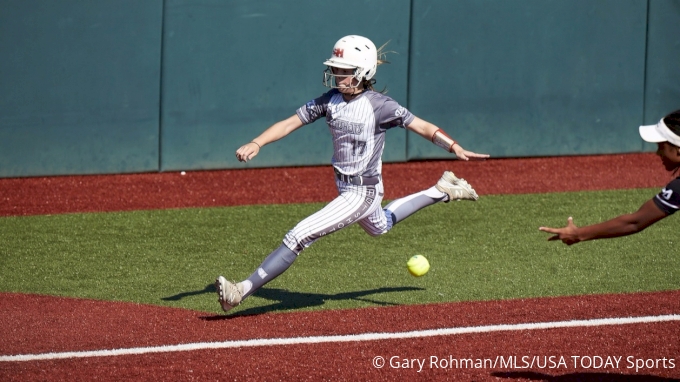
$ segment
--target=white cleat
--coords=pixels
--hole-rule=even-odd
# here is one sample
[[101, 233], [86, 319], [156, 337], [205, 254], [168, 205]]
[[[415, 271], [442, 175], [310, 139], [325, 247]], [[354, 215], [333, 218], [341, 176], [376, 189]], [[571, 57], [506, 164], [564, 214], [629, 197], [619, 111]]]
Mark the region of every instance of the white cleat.
[[241, 286], [228, 281], [223, 277], [223, 276], [219, 276], [216, 280], [214, 284], [218, 294], [218, 299], [224, 311], [227, 312], [231, 309], [237, 306], [241, 303], [242, 299], [243, 292]]
[[447, 194], [450, 197], [447, 203], [453, 200], [469, 200], [476, 201], [479, 197], [474, 189], [470, 186], [468, 182], [461, 178], [456, 177], [453, 172], [445, 171], [444, 173], [435, 186], [440, 191]]

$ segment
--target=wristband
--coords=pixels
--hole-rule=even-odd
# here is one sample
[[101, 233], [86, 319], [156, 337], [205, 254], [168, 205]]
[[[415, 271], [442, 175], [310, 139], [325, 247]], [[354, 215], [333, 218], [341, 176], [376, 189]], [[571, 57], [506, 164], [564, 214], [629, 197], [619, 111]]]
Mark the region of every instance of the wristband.
[[458, 143], [449, 136], [442, 130], [438, 129], [432, 136], [431, 141], [436, 145], [448, 151], [449, 152], [453, 152], [453, 146]]
[[261, 147], [257, 142], [253, 141], [249, 142], [252, 143], [253, 143], [257, 145], [260, 150], [261, 148]]

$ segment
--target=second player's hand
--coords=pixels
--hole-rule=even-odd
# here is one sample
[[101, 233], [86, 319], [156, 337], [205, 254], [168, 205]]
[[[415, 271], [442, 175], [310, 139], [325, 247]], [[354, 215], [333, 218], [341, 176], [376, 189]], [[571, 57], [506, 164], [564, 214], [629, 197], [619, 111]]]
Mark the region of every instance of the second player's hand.
[[453, 145], [453, 151], [459, 159], [463, 160], [478, 159], [486, 159], [490, 157], [490, 155], [488, 154], [481, 154], [475, 153], [464, 149], [457, 143]]
[[577, 226], [573, 222], [573, 218], [569, 216], [567, 223], [567, 227], [561, 228], [539, 227], [539, 230], [550, 233], [555, 234], [555, 235], [548, 238], [549, 241], [560, 240], [565, 244], [570, 245], [577, 243], [580, 241], [577, 234]]
[[260, 147], [257, 143], [253, 142], [249, 142], [239, 148], [236, 152], [236, 158], [242, 162], [246, 162], [254, 157], [259, 153]]

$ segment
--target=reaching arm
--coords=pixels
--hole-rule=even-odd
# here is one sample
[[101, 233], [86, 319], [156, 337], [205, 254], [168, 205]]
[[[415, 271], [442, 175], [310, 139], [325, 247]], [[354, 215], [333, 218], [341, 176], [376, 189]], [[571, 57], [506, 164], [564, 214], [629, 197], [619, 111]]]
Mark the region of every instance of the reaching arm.
[[297, 129], [304, 125], [297, 114], [278, 122], [271, 126], [256, 138], [242, 146], [236, 151], [236, 156], [239, 161], [246, 162], [254, 157], [258, 154], [261, 147], [278, 140], [286, 136]]
[[578, 227], [573, 223], [573, 219], [569, 216], [566, 228], [561, 228], [539, 227], [539, 230], [554, 234], [547, 240], [561, 240], [564, 244], [571, 245], [583, 241], [624, 236], [639, 232], [658, 221], [669, 215], [658, 208], [652, 198], [641, 206], [639, 210], [634, 213], [622, 215], [604, 222], [584, 227]]
[[[426, 139], [433, 142], [438, 141], [437, 145], [442, 147], [450, 145], [450, 146], [447, 150], [456, 154], [458, 158], [463, 160], [476, 159], [484, 159], [490, 156], [487, 154], [478, 154], [464, 149], [456, 142], [447, 135], [440, 128], [433, 124], [417, 117], [414, 118], [414, 119], [406, 128], [416, 133]], [[446, 142], [443, 146], [441, 142]]]

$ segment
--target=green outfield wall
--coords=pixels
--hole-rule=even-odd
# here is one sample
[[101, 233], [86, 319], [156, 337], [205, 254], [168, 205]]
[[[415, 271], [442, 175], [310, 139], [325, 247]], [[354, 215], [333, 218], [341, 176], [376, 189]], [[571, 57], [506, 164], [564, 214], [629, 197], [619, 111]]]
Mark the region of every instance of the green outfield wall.
[[0, 177], [156, 171], [159, 167], [159, 110], [161, 66], [162, 1], [116, 0], [0, 0]]
[[[379, 67], [376, 85], [420, 117], [438, 124], [467, 148], [499, 157], [517, 157], [635, 152], [654, 150], [639, 139], [636, 125], [656, 122], [662, 115], [680, 107], [680, 0], [348, 0], [341, 3], [315, 0], [200, 0], [0, 0], [0, 177], [143, 172], [260, 167], [320, 165], [330, 162], [332, 148], [325, 123], [320, 120], [265, 148], [256, 160], [243, 164], [236, 161], [234, 151], [276, 121], [291, 116], [299, 106], [327, 90], [321, 84], [323, 63], [337, 39], [346, 34], [361, 34], [370, 38], [379, 46], [388, 41], [390, 64]], [[385, 162], [449, 158], [448, 154], [419, 137], [398, 128], [388, 132]]]

